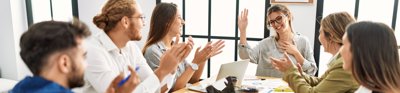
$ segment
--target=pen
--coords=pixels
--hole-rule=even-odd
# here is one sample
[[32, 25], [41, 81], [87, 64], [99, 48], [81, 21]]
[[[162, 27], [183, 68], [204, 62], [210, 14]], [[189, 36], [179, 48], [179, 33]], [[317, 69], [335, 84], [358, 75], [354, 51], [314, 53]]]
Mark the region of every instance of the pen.
[[[120, 87], [130, 78], [131, 74], [129, 74], [128, 77], [125, 78], [118, 83], [118, 87]], [[139, 66], [138, 65], [135, 69], [135, 71], [138, 71], [139, 70]]]

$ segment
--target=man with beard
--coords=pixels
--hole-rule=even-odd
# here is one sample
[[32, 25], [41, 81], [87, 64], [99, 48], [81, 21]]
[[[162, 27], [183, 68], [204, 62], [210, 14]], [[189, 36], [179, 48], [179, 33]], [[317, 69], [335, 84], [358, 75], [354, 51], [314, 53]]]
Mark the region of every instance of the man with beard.
[[[90, 32], [86, 25], [82, 23], [77, 20], [71, 23], [66, 22], [48, 21], [38, 23], [33, 25], [21, 36], [20, 43], [21, 50], [20, 55], [22, 59], [28, 67], [34, 76], [28, 76], [19, 82], [11, 91], [11, 93], [28, 93], [26, 92], [35, 93], [71, 93], [71, 89], [76, 87], [80, 87], [84, 85], [83, 76], [85, 68], [85, 63], [86, 51], [83, 45], [83, 40], [90, 35]], [[135, 71], [130, 66], [129, 69], [131, 72], [131, 77], [121, 86], [117, 88], [117, 84], [123, 79], [123, 75], [121, 73], [119, 76], [113, 77], [113, 81], [108, 87], [106, 92], [110, 93], [117, 92], [132, 92], [140, 81]]]
[[126, 68], [128, 66], [138, 68], [137, 72], [140, 79], [140, 83], [134, 91], [136, 93], [154, 93], [162, 86], [172, 78], [172, 75], [180, 63], [185, 59], [192, 49], [193, 45], [193, 42], [179, 43], [179, 37], [177, 37], [176, 41], [171, 48], [167, 50], [160, 58], [160, 64], [158, 68], [153, 71], [148, 65], [139, 48], [133, 41], [137, 41], [141, 40], [141, 31], [144, 26], [144, 16], [138, 3], [134, 0], [107, 0], [99, 14], [93, 17], [93, 22], [101, 31], [89, 39], [89, 42], [87, 58], [88, 65], [84, 78], [85, 82], [87, 82], [83, 88], [83, 93], [103, 93], [106, 91], [106, 87], [111, 83], [113, 77], [117, 76], [121, 72], [128, 74]]

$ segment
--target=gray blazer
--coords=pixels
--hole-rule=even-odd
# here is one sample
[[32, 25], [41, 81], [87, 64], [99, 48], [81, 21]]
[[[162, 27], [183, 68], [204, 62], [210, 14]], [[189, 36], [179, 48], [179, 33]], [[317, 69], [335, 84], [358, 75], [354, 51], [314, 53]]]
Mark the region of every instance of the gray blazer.
[[[269, 57], [282, 58], [283, 56], [283, 52], [278, 50], [277, 46], [277, 42], [274, 35], [264, 39], [258, 43], [259, 44], [252, 48], [247, 44], [243, 45], [239, 44], [239, 55], [241, 59], [250, 59], [250, 62], [257, 64], [258, 64], [256, 74], [256, 76], [261, 76], [278, 77], [282, 77], [282, 73], [277, 70], [275, 70], [270, 61]], [[293, 40], [299, 51], [305, 58], [302, 68], [305, 73], [310, 75], [314, 75], [318, 69], [315, 62], [313, 55], [313, 50], [310, 45], [309, 41], [306, 37], [296, 33], [294, 36]], [[296, 62], [294, 55], [289, 55], [290, 58], [294, 64], [297, 64], [297, 60]]]

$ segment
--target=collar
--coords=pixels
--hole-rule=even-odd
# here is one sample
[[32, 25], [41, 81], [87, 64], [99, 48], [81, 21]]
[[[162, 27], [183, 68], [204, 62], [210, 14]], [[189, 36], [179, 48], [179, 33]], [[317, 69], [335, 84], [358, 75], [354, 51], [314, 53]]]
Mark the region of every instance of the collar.
[[46, 79], [40, 76], [36, 76], [30, 77], [32, 76], [27, 76], [27, 77], [20, 81], [11, 91], [11, 93], [24, 93], [28, 92], [37, 93], [44, 93], [42, 92], [49, 93], [74, 93], [68, 88], [66, 88], [60, 85], [59, 84], [52, 81]]
[[159, 48], [163, 53], [167, 50], [165, 44], [161, 41], [157, 43], [156, 42], [157, 48]]
[[102, 46], [107, 50], [105, 51], [118, 50], [118, 48], [108, 35], [103, 31], [100, 31], [98, 35], [96, 37], [99, 41]]
[[333, 64], [334, 64], [334, 60], [336, 60], [342, 57], [341, 56], [340, 52], [339, 51], [338, 53], [337, 53], [333, 56], [330, 58], [328, 65], [328, 67]]

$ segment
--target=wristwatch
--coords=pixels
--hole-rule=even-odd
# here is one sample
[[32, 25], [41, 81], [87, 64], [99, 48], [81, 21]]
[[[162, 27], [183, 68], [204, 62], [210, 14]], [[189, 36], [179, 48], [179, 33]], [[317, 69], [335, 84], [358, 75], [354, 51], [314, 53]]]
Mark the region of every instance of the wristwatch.
[[193, 63], [187, 63], [187, 67], [191, 67], [192, 70], [197, 71], [199, 67], [197, 64]]

